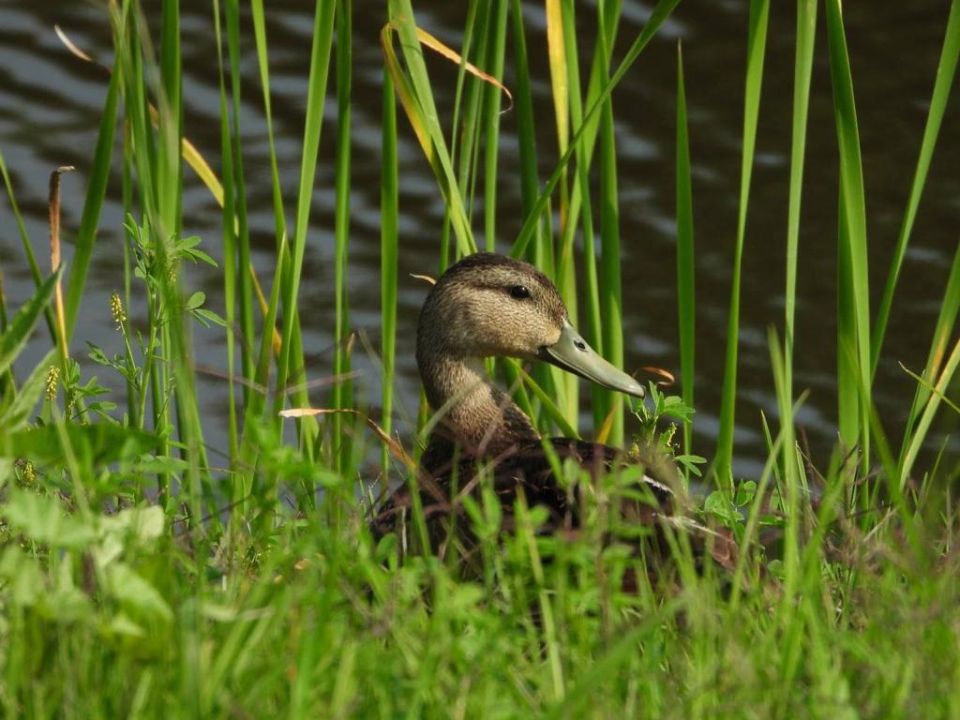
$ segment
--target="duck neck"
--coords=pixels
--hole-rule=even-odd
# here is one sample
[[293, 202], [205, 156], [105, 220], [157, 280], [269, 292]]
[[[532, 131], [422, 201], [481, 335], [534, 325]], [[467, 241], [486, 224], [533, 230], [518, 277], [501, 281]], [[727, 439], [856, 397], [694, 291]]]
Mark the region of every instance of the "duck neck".
[[492, 456], [502, 453], [518, 442], [539, 437], [530, 420], [510, 398], [490, 381], [486, 374], [482, 358], [440, 355], [430, 358], [419, 357], [418, 362], [427, 398], [434, 411], [441, 414], [441, 423], [450, 435], [470, 453], [481, 456]]

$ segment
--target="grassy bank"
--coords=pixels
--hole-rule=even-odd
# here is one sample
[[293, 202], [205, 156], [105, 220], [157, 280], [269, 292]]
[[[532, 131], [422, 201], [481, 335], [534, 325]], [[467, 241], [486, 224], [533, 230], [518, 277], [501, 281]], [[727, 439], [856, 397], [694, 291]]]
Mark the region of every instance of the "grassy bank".
[[[747, 240], [755, 141], [762, 105], [769, 0], [752, 0], [746, 32], [741, 181], [733, 248], [719, 446], [707, 463], [690, 455], [690, 407], [694, 405], [696, 227], [682, 52], [677, 53], [676, 167], [678, 326], [682, 398], [655, 396], [645, 408], [629, 408], [617, 393], [590, 387], [593, 425], [579, 428], [580, 382], [556, 369], [497, 361], [495, 371], [544, 434], [577, 434], [623, 446], [639, 427], [667, 432], [689, 476], [700, 474], [711, 491], [696, 514], [730, 529], [742, 549], [733, 569], [696, 566], [681, 536], [670, 545], [674, 574], [626, 593], [624, 577], [647, 578], [644, 561], [615, 531], [618, 478], [600, 480], [577, 537], [542, 537], [538, 508], [517, 507], [518, 531], [498, 543], [498, 505], [483, 501], [469, 508], [480, 543], [479, 576], [465, 579], [440, 558], [399, 556], [394, 535], [374, 543], [366, 524], [372, 502], [392, 483], [409, 482], [422, 439], [392, 436], [401, 187], [397, 158], [400, 139], [414, 137], [434, 175], [447, 212], [438, 236], [436, 271], [497, 239], [498, 140], [505, 108], [514, 114], [519, 138], [524, 227], [504, 250], [532, 261], [552, 278], [591, 345], [618, 366], [623, 360], [615, 90], [679, 3], [661, 0], [636, 37], [621, 33], [619, 0], [601, 0], [594, 9], [565, 0], [546, 2], [547, 48], [529, 47], [521, 0], [468, 2], [461, 46], [453, 50], [418, 25], [410, 0], [384, 2], [381, 200], [381, 413], [357, 406], [350, 382], [353, 350], [349, 306], [353, 2], [316, 3], [297, 185], [280, 183], [271, 110], [271, 69], [264, 1], [213, 0], [210, 61], [218, 63], [222, 145], [218, 162], [203, 158], [184, 135], [179, 3], [163, 0], [158, 23], [148, 23], [137, 0], [107, 4], [116, 55], [103, 76], [107, 95], [71, 264], [60, 269], [58, 171], [51, 176], [51, 259], [25, 229], [1, 155], [10, 211], [4, 226], [20, 234], [37, 293], [19, 308], [0, 304], [0, 707], [13, 716], [320, 716], [959, 717], [960, 711], [960, 559], [954, 546], [957, 458], [932, 449], [933, 462], [918, 462], [937, 414], [958, 412], [950, 397], [959, 360], [960, 249], [954, 258], [914, 400], [891, 426], [907, 428], [897, 439], [874, 409], [872, 384], [960, 53], [960, 0], [953, 0], [901, 229], [878, 307], [868, 303], [871, 254], [854, 87], [840, 0], [798, 0], [783, 325], [769, 330], [770, 370], [777, 390], [777, 417], [741, 420], [763, 428], [770, 451], [761, 477], [733, 478], [741, 268]], [[827, 467], [813, 467], [802, 451], [793, 419], [805, 395], [794, 383], [794, 329], [810, 77], [816, 43], [827, 44], [839, 158], [837, 322], [838, 445]], [[299, 305], [320, 139], [336, 134], [333, 357], [325, 373], [336, 379], [320, 413], [309, 413]], [[269, 277], [252, 266], [240, 107], [241, 45], [255, 46], [272, 173], [275, 262]], [[110, 357], [75, 332], [84, 296], [111, 171], [122, 174], [125, 275], [110, 308], [124, 351]], [[229, 381], [228, 448], [207, 448], [191, 336], [199, 323], [221, 329]], [[185, 238], [181, 208], [186, 172], [198, 176], [223, 210], [222, 237]], [[182, 270], [188, 263], [215, 263], [218, 256], [226, 309], [218, 316]], [[534, 52], [547, 55], [555, 115], [535, 118], [529, 60]], [[458, 67], [453, 107], [438, 107], [428, 65], [449, 62]], [[75, 361], [85, 353], [126, 384], [120, 397], [108, 395]], [[14, 374], [14, 363], [35, 331], [50, 349], [38, 367]], [[556, 127], [556, 148], [537, 148], [533, 126], [548, 120]], [[595, 13], [596, 37], [578, 33], [575, 14]], [[544, 157], [560, 157], [547, 177], [538, 172]], [[500, 84], [506, 66], [514, 67], [515, 87]], [[323, 116], [330, 99], [337, 105], [333, 125]]]

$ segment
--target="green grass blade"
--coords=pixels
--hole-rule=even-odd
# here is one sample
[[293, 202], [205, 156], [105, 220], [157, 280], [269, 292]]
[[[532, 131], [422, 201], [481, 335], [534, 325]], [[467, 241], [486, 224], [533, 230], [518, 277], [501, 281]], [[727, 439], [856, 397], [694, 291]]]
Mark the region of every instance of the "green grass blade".
[[[576, 135], [584, 134], [591, 125], [590, 121], [600, 110], [604, 101], [619, 83], [678, 4], [680, 0], [659, 0], [642, 31], [634, 41], [616, 70], [598, 94], [594, 103], [584, 115], [584, 121]], [[525, 257], [528, 245], [537, 233], [541, 215], [545, 210], [564, 173], [575, 151], [577, 136], [572, 139], [573, 144], [564, 152], [526, 219], [511, 248], [510, 255], [514, 257]]]
[[120, 73], [114, 73], [111, 77], [104, 103], [98, 135], [91, 167], [87, 192], [66, 288], [65, 306], [66, 326], [68, 338], [72, 333], [78, 315], [80, 303], [84, 295], [86, 279], [106, 192], [111, 167], [118, 108]]
[[0, 374], [5, 373], [11, 366], [29, 339], [37, 320], [48, 305], [56, 287], [60, 273], [56, 272], [50, 276], [12, 318], [6, 330], [0, 337]]
[[[624, 367], [624, 345], [622, 321], [623, 308], [621, 280], [621, 249], [619, 192], [616, 139], [612, 96], [607, 95], [600, 116], [600, 218], [601, 256], [599, 283], [599, 303], [601, 345], [605, 356], [615, 367]], [[616, 19], [620, 10], [620, 0], [608, 0], [598, 5], [598, 17], [600, 44], [597, 61], [600, 66], [599, 77], [606, 81], [609, 76], [613, 42], [615, 38]], [[620, 446], [624, 441], [624, 397], [620, 392], [605, 391], [600, 425], [609, 414], [613, 418], [607, 440], [611, 445]]]
[[398, 34], [406, 68], [406, 75], [402, 72], [393, 48], [390, 28], [385, 29], [383, 45], [397, 92], [436, 176], [450, 213], [450, 219], [461, 254], [470, 254], [477, 250], [448, 148], [442, 132], [415, 20], [415, 15], [408, 0], [389, 0], [390, 15], [393, 20], [392, 28]]
[[[485, 3], [473, 0], [469, 3], [461, 55], [458, 67], [457, 81], [449, 143], [451, 164], [455, 165], [457, 174], [457, 185], [464, 202], [468, 225], [472, 228], [474, 211], [476, 204], [481, 136], [485, 122], [485, 89], [482, 83], [473, 81], [472, 76], [468, 71], [468, 62], [487, 68], [489, 55], [493, 49], [491, 41], [492, 37], [491, 15], [496, 9], [495, 3]], [[454, 229], [452, 224], [451, 207], [445, 209], [444, 230], [442, 240], [440, 272], [446, 268], [450, 260], [450, 231]]]
[[732, 272], [726, 347], [726, 356], [717, 451], [715, 465], [719, 481], [729, 487], [732, 481], [733, 436], [735, 425], [735, 406], [736, 402], [739, 329], [741, 271], [750, 188], [754, 158], [769, 13], [769, 0], [752, 0], [750, 10], [744, 107], [743, 142], [739, 209]]
[[[817, 11], [816, 0], [797, 0], [791, 156], [786, 253], [785, 292], [785, 335], [782, 350], [775, 332], [771, 331], [770, 344], [782, 438], [782, 475], [785, 491], [781, 490], [786, 516], [784, 527], [784, 609], [791, 604], [800, 582], [799, 541], [801, 488], [805, 488], [802, 458], [796, 446], [793, 405], [793, 369], [797, 260], [798, 256], [800, 216], [810, 89]], [[791, 663], [789, 657], [784, 664], [784, 673], [791, 678]]]
[[169, 237], [180, 236], [182, 221], [181, 215], [183, 167], [181, 156], [181, 148], [183, 132], [182, 101], [182, 76], [180, 42], [180, 21], [179, 0], [162, 0], [162, 15], [160, 55], [161, 90], [158, 102], [159, 117], [157, 127], [159, 137], [158, 148], [158, 209], [161, 223], [160, 231]]
[[[785, 389], [792, 395], [793, 379], [793, 359], [797, 266], [802, 188], [804, 169], [807, 126], [817, 11], [817, 0], [798, 0], [797, 8], [791, 155], [786, 256], [785, 305]], [[792, 444], [792, 437], [785, 440], [785, 447]]]
[[[353, 23], [352, 0], [340, 0], [337, 22], [337, 129], [335, 203], [335, 337], [333, 408], [348, 408], [353, 406], [352, 383], [343, 377], [350, 371], [349, 345], [348, 338], [350, 332], [348, 288], [347, 284], [350, 226], [351, 156], [352, 32]], [[332, 420], [333, 451], [334, 467], [341, 470], [348, 465], [351, 451], [345, 428], [354, 422], [336, 412]]]
[[948, 351], [960, 309], [960, 246], [955, 252], [946, 288], [939, 312], [927, 361], [919, 382], [908, 416], [898, 465], [900, 482], [906, 482], [916, 458], [925, 440], [938, 404], [948, 386], [954, 370], [949, 370]]
[[[497, 235], [496, 217], [497, 201], [497, 174], [498, 164], [502, 91], [493, 84], [484, 84], [484, 120], [485, 142], [484, 189], [484, 232], [485, 246], [488, 251], [495, 250]], [[494, 21], [491, 35], [490, 52], [486, 68], [496, 79], [502, 81], [504, 71], [508, 0], [495, 0], [491, 9]]]
[[[688, 129], [686, 95], [681, 44], [677, 45], [676, 193], [677, 253], [677, 277], [678, 329], [681, 371], [681, 391], [684, 404], [694, 408], [696, 315], [695, 310], [695, 263], [691, 168]], [[684, 453], [691, 453], [692, 431], [690, 423], [683, 423]]]
[[[521, 205], [524, 222], [533, 214], [539, 195], [539, 173], [532, 91], [521, 0], [511, 0], [512, 37], [514, 49], [514, 64], [516, 68], [516, 85], [513, 92], [519, 146]], [[551, 229], [550, 207], [548, 203], [536, 223], [536, 240], [530, 244], [526, 258], [550, 277], [555, 276], [554, 250]], [[551, 389], [560, 406], [565, 406], [565, 387], [559, 370], [544, 363], [538, 363], [533, 369], [533, 375], [538, 384]]]
[[[239, 312], [241, 370], [245, 379], [250, 380], [253, 376], [253, 340], [255, 336], [254, 315], [254, 296], [247, 195], [242, 148], [242, 136], [240, 121], [242, 116], [240, 7], [239, 0], [229, 0], [226, 4], [227, 30], [230, 72], [230, 90], [232, 121], [230, 129], [232, 137], [232, 180], [236, 214], [236, 228], [230, 230], [237, 243], [235, 268], [231, 268]], [[245, 402], [249, 402], [250, 388], [245, 385], [243, 393]], [[227, 213], [223, 219], [233, 225], [234, 219]], [[228, 181], [224, 170], [224, 183]]]
[[[569, 0], [561, 0], [559, 19], [563, 28], [562, 36], [564, 50], [561, 56], [567, 66], [563, 72], [565, 92], [569, 107], [564, 111], [575, 138], [571, 146], [574, 150], [575, 163], [569, 188], [568, 203], [563, 202], [564, 194], [561, 190], [561, 222], [555, 281], [568, 310], [571, 322], [580, 326], [579, 301], [583, 300], [587, 316], [584, 331], [588, 340], [598, 353], [603, 355], [599, 313], [595, 241], [589, 186], [589, 163], [580, 128], [583, 124], [583, 115], [575, 15], [575, 5]], [[564, 408], [568, 422], [576, 424], [579, 413], [579, 378], [571, 374], [564, 374], [562, 378], [566, 388], [564, 395], [568, 404]], [[603, 390], [594, 386], [591, 390], [595, 426], [599, 426], [605, 416]], [[583, 247], [583, 294], [578, 292], [578, 277], [575, 260], [577, 230], [581, 231]], [[581, 224], [574, 209], [579, 208], [583, 217]]]
[[868, 260], [865, 196], [860, 146], [851, 72], [839, 0], [826, 0], [826, 10], [831, 76], [840, 160], [840, 239], [838, 273], [840, 323], [838, 327], [838, 370], [840, 433], [842, 442], [849, 448], [860, 445], [863, 470], [869, 469], [869, 398], [864, 397], [861, 389], [869, 389], [870, 351]]
[[[381, 426], [388, 435], [392, 432], [396, 350], [396, 330], [398, 295], [399, 189], [397, 143], [396, 101], [390, 74], [384, 72], [382, 127], [381, 167], [381, 266], [381, 355], [383, 366]], [[381, 454], [381, 466], [385, 478], [390, 468], [390, 453], [385, 445]]]
[[295, 370], [303, 367], [302, 352], [295, 341], [299, 335], [295, 330], [296, 310], [308, 232], [324, 106], [334, 30], [335, 2], [318, 2], [316, 6], [310, 65], [305, 123], [291, 264], [285, 282], [283, 297], [284, 319], [281, 337], [281, 350], [277, 374], [277, 394], [274, 405], [275, 412], [279, 412], [284, 402], [287, 380]]
[[[24, 220], [15, 196], [13, 185], [6, 165], [2, 151], [0, 151], [0, 175], [3, 179], [11, 209], [34, 283], [38, 289], [43, 283], [43, 276], [39, 265], [36, 259]], [[49, 334], [52, 341], [56, 342], [56, 335], [55, 324], [52, 312], [49, 307], [44, 310]], [[4, 322], [6, 322], [6, 300], [5, 295], [0, 301], [3, 308]]]
[[[215, 42], [217, 49], [220, 114], [221, 147], [223, 171], [223, 260], [224, 300], [226, 328], [229, 455], [232, 461], [237, 458], [238, 442], [235, 371], [236, 341], [236, 304], [238, 240], [234, 225], [235, 209], [234, 185], [231, 181], [234, 176], [234, 155], [232, 146], [223, 58], [220, 5], [219, 0], [213, 0]], [[241, 490], [233, 496], [236, 513], [241, 512], [240, 499], [247, 494]], [[231, 0], [227, 0], [227, 5], [231, 5]]]
[[937, 68], [937, 73], [918, 159], [911, 186], [907, 205], [881, 301], [873, 327], [871, 359], [871, 376], [875, 375], [897, 283], [926, 181], [932, 157], [937, 141], [951, 90], [955, 80], [960, 50], [960, 0], [953, 0], [947, 21], [944, 41]]
[[164, 303], [168, 309], [165, 328], [165, 342], [172, 361], [179, 435], [189, 461], [186, 468], [187, 489], [192, 515], [197, 523], [202, 517], [201, 500], [208, 490], [208, 466], [193, 361], [191, 324], [182, 308], [182, 286], [178, 265], [173, 265], [167, 244], [181, 238], [183, 182], [182, 144], [183, 136], [182, 73], [179, 0], [164, 0], [159, 62], [161, 85], [158, 101], [156, 174], [157, 178], [157, 204], [154, 215], [158, 224], [155, 230], [163, 234], [158, 239], [158, 247], [162, 248], [162, 265], [173, 268], [174, 273], [165, 273], [161, 281]]

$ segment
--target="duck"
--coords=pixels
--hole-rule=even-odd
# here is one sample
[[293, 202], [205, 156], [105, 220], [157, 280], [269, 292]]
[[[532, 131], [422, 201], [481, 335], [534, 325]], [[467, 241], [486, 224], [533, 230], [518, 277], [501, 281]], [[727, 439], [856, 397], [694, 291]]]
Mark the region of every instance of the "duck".
[[[528, 506], [545, 507], [549, 516], [538, 532], [576, 533], [581, 526], [580, 499], [592, 481], [606, 473], [631, 470], [643, 499], [622, 504], [621, 513], [628, 522], [652, 528], [654, 536], [665, 522], [678, 527], [687, 507], [678, 470], [669, 455], [650, 446], [634, 447], [632, 452], [595, 442], [566, 437], [542, 438], [531, 419], [486, 372], [486, 358], [508, 358], [548, 363], [598, 385], [642, 399], [645, 389], [635, 378], [611, 364], [594, 350], [574, 327], [558, 289], [545, 274], [527, 262], [496, 253], [478, 252], [455, 262], [435, 281], [420, 310], [416, 339], [416, 361], [426, 398], [434, 414], [434, 425], [420, 459], [416, 491], [408, 483], [399, 487], [376, 512], [371, 526], [376, 539], [395, 532], [405, 553], [418, 541], [410, 520], [416, 494], [426, 522], [429, 552], [448, 552], [453, 538], [462, 557], [468, 557], [476, 546], [464, 507], [464, 496], [480, 497], [484, 486], [492, 489], [501, 507], [501, 533], [514, 529], [514, 508], [521, 495]], [[571, 483], [557, 476], [555, 469], [570, 465], [582, 471]], [[729, 555], [729, 548], [723, 547], [718, 557]], [[685, 526], [703, 527], [684, 519]]]

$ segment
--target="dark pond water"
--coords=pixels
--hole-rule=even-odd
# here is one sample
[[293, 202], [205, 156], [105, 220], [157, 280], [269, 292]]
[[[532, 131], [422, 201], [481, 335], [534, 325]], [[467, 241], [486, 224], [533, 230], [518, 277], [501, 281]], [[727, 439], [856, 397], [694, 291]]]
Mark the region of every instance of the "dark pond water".
[[[684, 2], [616, 92], [622, 223], [627, 369], [649, 364], [677, 370], [674, 263], [673, 186], [676, 42], [683, 39], [690, 110], [698, 271], [698, 356], [696, 440], [701, 453], [710, 454], [717, 429], [730, 268], [736, 218], [747, 23], [746, 1]], [[64, 227], [68, 237], [78, 225], [105, 86], [100, 73], [67, 55], [52, 31], [59, 23], [79, 46], [109, 62], [111, 36], [101, 7], [76, 0], [4, 0], [0, 5], [0, 141], [38, 254], [46, 255], [46, 184], [51, 168], [72, 163], [78, 171], [64, 180]], [[945, 0], [845, 3], [863, 146], [871, 246], [871, 293], [876, 303], [898, 230], [919, 145], [949, 3]], [[794, 3], [775, 2], [772, 12], [757, 159], [744, 262], [737, 471], [752, 476], [764, 454], [759, 413], [776, 414], [765, 331], [772, 322], [781, 325], [794, 33]], [[812, 391], [800, 418], [819, 463], [835, 440], [835, 365], [836, 145], [822, 16], [813, 81], [799, 281], [797, 386]], [[877, 384], [878, 405], [891, 433], [898, 438], [914, 385], [897, 363], [922, 368], [951, 257], [960, 233], [960, 96], [951, 101], [900, 286]], [[350, 273], [352, 325], [379, 337], [379, 149], [382, 64], [377, 32], [384, 21], [382, 3], [356, 1], [354, 148]], [[401, 122], [401, 268], [399, 428], [410, 431], [418, 387], [411, 340], [424, 287], [405, 274], [434, 272], [442, 207], [434, 181], [407, 126]], [[296, 193], [313, 3], [306, 0], [270, 0], [268, 22], [278, 150], [290, 210]], [[309, 351], [318, 355], [310, 377], [329, 375], [333, 297], [333, 129], [325, 126], [301, 302]], [[218, 108], [211, 2], [184, 2], [183, 14], [186, 132], [216, 168], [219, 155]], [[118, 175], [110, 189], [73, 353], [83, 355], [84, 340], [114, 352], [121, 348], [107, 309], [109, 293], [122, 286], [121, 212]], [[251, 32], [246, 25], [247, 51], [243, 61], [248, 182], [258, 266], [267, 279], [273, 255], [268, 160]], [[525, 2], [529, 49], [534, 66], [544, 175], [552, 168], [553, 128], [545, 54], [543, 3]], [[515, 117], [507, 113], [502, 128], [499, 238], [506, 245], [520, 228]], [[0, 256], [9, 304], [16, 307], [32, 290], [13, 220], [4, 200], [0, 209]], [[220, 213], [209, 195], [188, 172], [184, 204], [187, 231], [203, 236], [206, 251], [220, 256]], [[458, 47], [465, 14], [464, 3], [419, 3], [419, 23], [452, 45]], [[224, 450], [225, 385], [211, 373], [202, 382], [210, 445]], [[225, 368], [223, 332], [197, 330], [197, 364], [217, 372]], [[223, 311], [218, 272], [199, 268], [189, 274], [190, 289], [203, 289], [212, 308]], [[649, 12], [649, 5], [626, 1], [621, 36], [635, 38]], [[375, 407], [381, 384], [374, 364], [360, 358], [360, 391]], [[436, 91], [449, 111], [452, 88], [438, 61]], [[593, 39], [592, 4], [582, 5], [583, 43]], [[37, 341], [20, 368], [38, 360], [46, 340]], [[956, 423], [948, 420], [940, 425], [936, 442]]]

